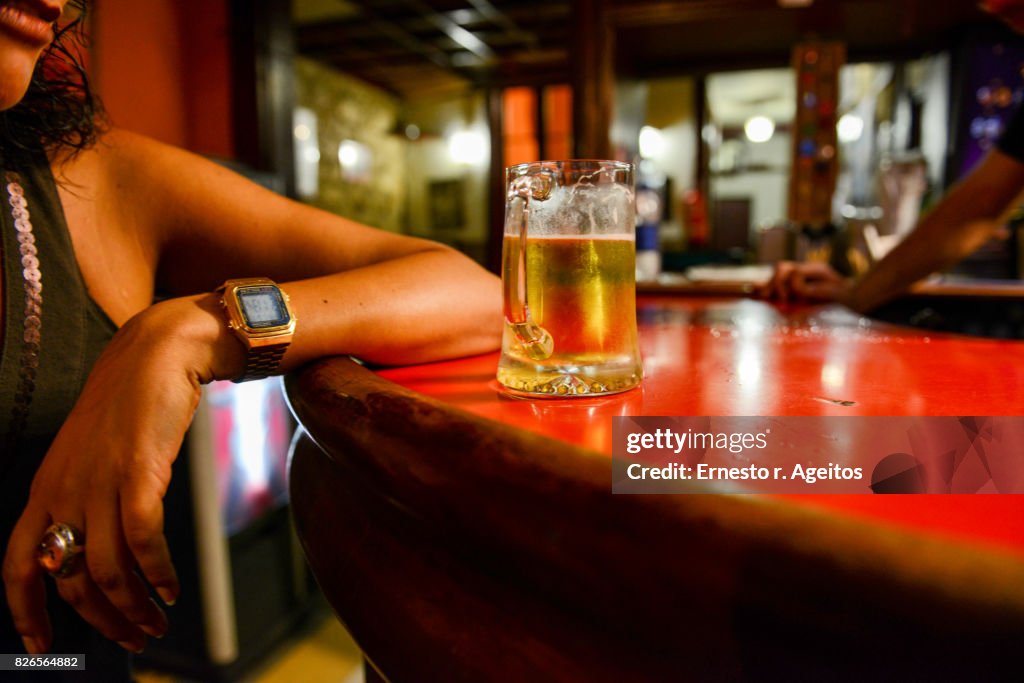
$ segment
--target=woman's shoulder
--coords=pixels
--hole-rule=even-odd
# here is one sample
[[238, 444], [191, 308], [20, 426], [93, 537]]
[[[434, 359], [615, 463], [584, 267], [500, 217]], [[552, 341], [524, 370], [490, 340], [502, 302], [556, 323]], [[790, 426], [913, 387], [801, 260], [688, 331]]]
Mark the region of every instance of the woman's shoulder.
[[158, 172], [155, 167], [160, 164], [163, 144], [139, 134], [111, 127], [101, 133], [92, 145], [84, 149], [58, 151], [51, 159], [50, 166], [66, 210], [72, 209], [87, 210], [98, 220], [111, 222], [111, 228], [115, 225], [119, 214], [130, 208], [132, 213], [137, 213], [138, 207], [152, 200], [152, 192], [147, 187], [151, 182], [148, 178]]
[[54, 175], [59, 184], [91, 197], [99, 207], [130, 213], [133, 222], [165, 223], [170, 216], [186, 212], [207, 192], [213, 192], [224, 185], [223, 169], [217, 164], [201, 156], [129, 130], [111, 127], [102, 133], [91, 147], [57, 157], [52, 163]]
[[114, 174], [120, 173], [130, 176], [148, 166], [167, 158], [188, 154], [183, 151], [144, 135], [124, 129], [109, 127], [99, 134], [95, 143], [86, 149], [61, 151], [57, 154], [53, 164], [55, 168], [67, 172], [86, 167], [91, 173]]
[[220, 236], [233, 242], [252, 229], [254, 222], [263, 221], [271, 214], [292, 218], [295, 205], [213, 160], [128, 130], [111, 128], [103, 133], [92, 147], [54, 162], [54, 173], [59, 185], [65, 185], [68, 204], [73, 201], [72, 193], [85, 197], [97, 220], [110, 221], [128, 231], [144, 233], [160, 252], [165, 246], [214, 239]]
[[147, 158], [156, 155], [152, 150], [161, 144], [142, 135], [119, 129], [111, 128], [102, 132], [91, 146], [83, 149], [59, 149], [52, 155], [50, 165], [59, 187], [73, 189], [76, 194], [98, 196], [113, 187], [123, 186], [125, 181], [131, 179], [133, 172], [145, 167]]

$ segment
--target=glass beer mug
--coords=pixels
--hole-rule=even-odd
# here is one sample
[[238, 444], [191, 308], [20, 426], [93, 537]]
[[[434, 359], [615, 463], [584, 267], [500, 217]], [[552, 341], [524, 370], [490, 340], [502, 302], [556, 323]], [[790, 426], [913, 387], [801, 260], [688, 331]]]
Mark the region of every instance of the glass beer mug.
[[525, 163], [506, 169], [506, 201], [502, 264], [503, 299], [505, 322], [497, 379], [509, 392], [529, 396], [602, 396], [631, 389], [642, 381], [642, 368], [637, 337], [635, 294], [635, 206], [633, 165], [616, 161], [574, 160]]

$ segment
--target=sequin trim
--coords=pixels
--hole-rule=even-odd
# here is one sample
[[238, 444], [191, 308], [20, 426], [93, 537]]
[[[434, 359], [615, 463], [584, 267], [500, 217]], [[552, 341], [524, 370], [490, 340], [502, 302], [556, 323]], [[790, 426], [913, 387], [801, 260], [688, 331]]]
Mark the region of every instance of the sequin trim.
[[17, 174], [9, 172], [4, 175], [21, 259], [24, 293], [24, 328], [17, 384], [8, 435], [8, 444], [13, 447], [19, 440], [25, 428], [34, 391], [39, 363], [40, 345], [42, 329], [42, 278], [31, 220], [24, 191]]

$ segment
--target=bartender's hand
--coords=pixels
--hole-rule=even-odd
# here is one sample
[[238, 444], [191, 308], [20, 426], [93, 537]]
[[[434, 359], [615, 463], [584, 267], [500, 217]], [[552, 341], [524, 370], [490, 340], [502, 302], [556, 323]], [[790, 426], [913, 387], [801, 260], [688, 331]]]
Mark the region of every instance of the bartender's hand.
[[[45, 608], [45, 591], [54, 588], [82, 617], [105, 636], [133, 653], [143, 650], [147, 635], [161, 637], [169, 626], [164, 612], [150, 597], [143, 576], [165, 603], [173, 603], [180, 589], [163, 531], [163, 498], [171, 477], [171, 468], [200, 397], [200, 384], [213, 378], [210, 370], [217, 337], [215, 315], [192, 300], [169, 300], [142, 311], [123, 326], [99, 358], [79, 398], [38, 469], [31, 486], [28, 502], [10, 537], [3, 566], [6, 595], [14, 623], [29, 653], [47, 652], [52, 642], [52, 632]], [[50, 583], [35, 557], [37, 546], [50, 524], [64, 522], [83, 533], [85, 550], [70, 575]]]
[[850, 281], [839, 274], [826, 263], [816, 262], [801, 263], [788, 261], [782, 261], [777, 264], [771, 279], [757, 290], [760, 296], [786, 301], [792, 300], [813, 301], [844, 301], [851, 287]]

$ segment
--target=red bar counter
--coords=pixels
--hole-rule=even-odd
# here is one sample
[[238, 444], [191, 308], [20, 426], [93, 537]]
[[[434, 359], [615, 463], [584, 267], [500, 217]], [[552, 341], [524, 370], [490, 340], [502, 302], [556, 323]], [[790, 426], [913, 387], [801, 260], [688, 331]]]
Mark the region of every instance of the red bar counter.
[[[552, 399], [525, 401], [504, 395], [494, 379], [497, 354], [442, 363], [385, 370], [378, 374], [400, 385], [479, 415], [611, 454], [611, 417], [619, 415], [926, 415], [975, 416], [1024, 414], [1024, 343], [939, 334], [875, 322], [838, 307], [777, 306], [744, 298], [692, 298], [645, 296], [637, 304], [646, 379], [639, 390], [603, 399]], [[935, 496], [803, 495], [792, 498], [795, 503], [819, 505], [933, 532], [996, 543], [1024, 554], [1024, 496], [980, 495]]]
[[801, 677], [986, 676], [1009, 664], [1015, 640], [1024, 629], [1024, 499], [1018, 495], [615, 495], [611, 495], [611, 418], [615, 416], [732, 415], [1022, 415], [1024, 344], [926, 332], [869, 321], [837, 307], [780, 307], [750, 299], [642, 296], [637, 305], [646, 378], [640, 389], [604, 398], [523, 400], [501, 392], [494, 378], [498, 354], [374, 372], [343, 359], [328, 359], [292, 375], [286, 383], [293, 410], [318, 446], [299, 445], [292, 464], [292, 500], [300, 539], [326, 595], [377, 669], [390, 680], [503, 681], [640, 681]]

